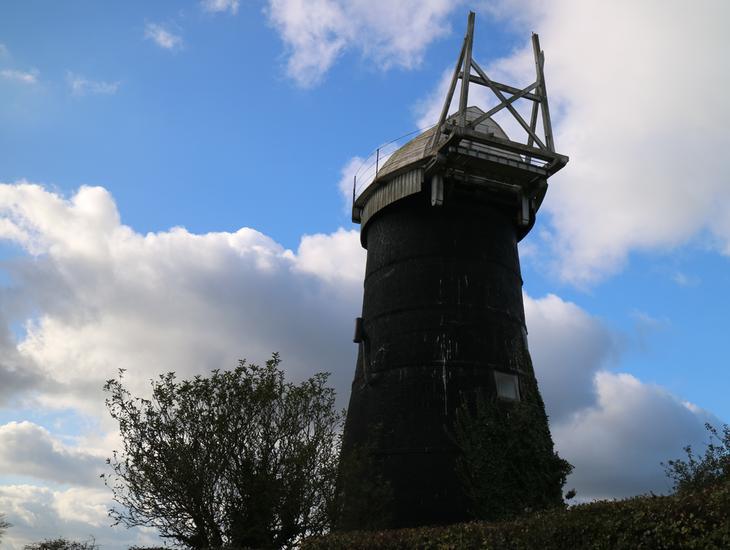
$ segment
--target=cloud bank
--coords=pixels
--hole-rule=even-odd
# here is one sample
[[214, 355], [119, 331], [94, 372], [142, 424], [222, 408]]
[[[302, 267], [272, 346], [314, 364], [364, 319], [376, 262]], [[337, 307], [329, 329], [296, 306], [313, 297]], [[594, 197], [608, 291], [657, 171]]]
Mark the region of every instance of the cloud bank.
[[556, 450], [576, 468], [568, 480], [568, 488], [575, 487], [581, 500], [624, 497], [650, 492], [666, 492], [671, 487], [659, 463], [683, 456], [683, 447], [688, 444], [700, 449], [706, 442], [705, 421], [719, 426], [720, 421], [709, 412], [677, 398], [660, 386], [644, 383], [629, 374], [616, 372], [629, 338], [612, 331], [598, 318], [592, 316], [575, 304], [551, 294], [539, 299], [524, 296], [531, 354], [549, 418]]
[[98, 485], [99, 474], [103, 473], [104, 458], [65, 445], [55, 438], [46, 429], [27, 421], [22, 422], [11, 422], [0, 426], [0, 472], [7, 473], [11, 472], [17, 476], [25, 476], [52, 482], [89, 486]]
[[[127, 369], [131, 380], [145, 380], [154, 373], [176, 370], [185, 376], [235, 364], [239, 357], [262, 362], [274, 351], [280, 351], [291, 374], [297, 379], [321, 370], [333, 370], [338, 387], [345, 388], [354, 351], [350, 341], [351, 320], [357, 313], [364, 257], [356, 232], [341, 230], [333, 234], [304, 236], [297, 253], [285, 249], [266, 236], [248, 227], [233, 233], [192, 234], [182, 228], [142, 236], [121, 223], [112, 197], [103, 188], [83, 187], [68, 200], [35, 184], [0, 185], [0, 237], [22, 246], [30, 256], [12, 259], [7, 267], [12, 283], [5, 293], [13, 298], [5, 313], [5, 326], [23, 323], [26, 331], [16, 350], [16, 360], [26, 368], [3, 369], [3, 376], [16, 387], [29, 386], [28, 373], [32, 371], [36, 386], [44, 390], [36, 397], [48, 406], [75, 407], [98, 413], [100, 381], [113, 376], [119, 367]], [[322, 327], [310, 322], [314, 317]]]

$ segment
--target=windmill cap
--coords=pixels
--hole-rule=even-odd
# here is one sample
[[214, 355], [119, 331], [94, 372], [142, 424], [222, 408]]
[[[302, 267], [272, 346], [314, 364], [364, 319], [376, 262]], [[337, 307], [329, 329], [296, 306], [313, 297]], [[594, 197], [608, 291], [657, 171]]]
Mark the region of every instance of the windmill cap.
[[[382, 166], [378, 172], [379, 178], [391, 172], [394, 172], [410, 164], [417, 162], [430, 155], [432, 151], [429, 147], [431, 141], [431, 137], [437, 128], [432, 127], [419, 135], [395, 151]], [[496, 137], [504, 139], [508, 139], [507, 135], [501, 127], [492, 118], [487, 118], [479, 123], [474, 129], [478, 132], [488, 134], [492, 134]], [[471, 106], [466, 109], [466, 116], [467, 122], [471, 122], [484, 114], [483, 110], [476, 106]], [[454, 121], [458, 114], [453, 114], [446, 121]]]

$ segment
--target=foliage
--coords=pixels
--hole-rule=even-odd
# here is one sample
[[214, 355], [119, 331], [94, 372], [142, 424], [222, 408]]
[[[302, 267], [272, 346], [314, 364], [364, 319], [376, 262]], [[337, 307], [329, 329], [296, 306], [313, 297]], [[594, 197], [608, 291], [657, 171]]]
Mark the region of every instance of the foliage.
[[6, 520], [5, 519], [5, 515], [1, 513], [0, 514], [0, 540], [2, 540], [2, 536], [6, 531], [6, 530], [13, 525]]
[[369, 440], [359, 445], [343, 448], [339, 463], [337, 496], [332, 516], [335, 520], [335, 528], [339, 530], [348, 530], [356, 526], [363, 529], [381, 529], [387, 527], [392, 515], [393, 493], [390, 483], [379, 473], [381, 469], [374, 442], [378, 440], [382, 431], [382, 426], [374, 425], [370, 427]]
[[670, 460], [663, 464], [667, 476], [673, 480], [675, 491], [679, 492], [695, 490], [710, 486], [724, 480], [730, 480], [730, 426], [724, 425], [721, 433], [710, 424], [706, 422], [705, 427], [711, 436], [703, 456], [696, 456], [690, 445], [683, 447], [688, 459]]
[[555, 452], [542, 403], [501, 401], [494, 398], [478, 398], [474, 404], [465, 404], [459, 409], [455, 426], [455, 440], [462, 453], [457, 468], [471, 503], [471, 513], [475, 519], [491, 520], [513, 517], [531, 510], [539, 510], [563, 505], [562, 490], [572, 466]]
[[563, 550], [567, 548], [577, 548], [589, 550], [677, 549], [716, 550], [730, 548], [730, 483], [726, 480], [712, 486], [696, 491], [661, 497], [652, 495], [633, 498], [621, 501], [604, 501], [536, 512], [513, 520], [490, 523], [480, 522], [447, 526], [372, 532], [357, 532], [337, 533], [305, 540], [301, 550], [396, 550], [417, 548], [421, 550], [468, 550], [472, 549], [511, 550]]
[[190, 548], [280, 548], [294, 545], [303, 535], [321, 533], [330, 526], [329, 512], [334, 495], [339, 442], [338, 433], [343, 416], [334, 410], [335, 392], [326, 386], [327, 374], [318, 374], [298, 385], [285, 382], [277, 353], [263, 367], [241, 361], [235, 371], [213, 371], [210, 376], [178, 381], [172, 372], [152, 381], [152, 399], [134, 398], [123, 385], [123, 374], [105, 384], [107, 409], [119, 424], [124, 449], [108, 460], [114, 472], [103, 476], [121, 507], [110, 510], [110, 516], [118, 523], [129, 527], [143, 525], [157, 528], [162, 536]]
[[24, 546], [24, 550], [98, 550], [100, 545], [97, 545], [93, 537], [86, 541], [71, 541], [63, 538], [51, 539], [47, 539], [43, 541], [26, 545]]

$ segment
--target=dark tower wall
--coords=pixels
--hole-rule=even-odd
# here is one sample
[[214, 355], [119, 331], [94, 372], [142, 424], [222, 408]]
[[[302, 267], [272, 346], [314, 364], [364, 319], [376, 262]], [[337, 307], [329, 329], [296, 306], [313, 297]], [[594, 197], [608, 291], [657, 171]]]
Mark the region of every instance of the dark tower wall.
[[[375, 459], [367, 474], [371, 479], [388, 483], [390, 491], [387, 526], [398, 527], [463, 521], [469, 518], [465, 491], [454, 470], [457, 452], [452, 433], [455, 411], [464, 400], [478, 393], [496, 397], [495, 371], [517, 375], [522, 400], [532, 400], [543, 411], [527, 346], [518, 251], [517, 209], [490, 199], [456, 195], [458, 187], [447, 181], [444, 206], [432, 207], [427, 190], [390, 204], [371, 218], [363, 228], [362, 241], [368, 252], [364, 289], [362, 334], [343, 443], [343, 459], [359, 445], [367, 444]], [[344, 520], [343, 528], [361, 528], [368, 525], [356, 515]], [[345, 508], [355, 505], [348, 501], [345, 487]]]

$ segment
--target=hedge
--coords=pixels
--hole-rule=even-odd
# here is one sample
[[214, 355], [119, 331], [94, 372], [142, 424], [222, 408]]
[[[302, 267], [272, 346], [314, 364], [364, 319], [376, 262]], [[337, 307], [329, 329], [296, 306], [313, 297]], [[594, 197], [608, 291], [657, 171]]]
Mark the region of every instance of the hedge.
[[397, 549], [448, 550], [474, 549], [497, 550], [529, 550], [538, 548], [546, 550], [583, 549], [730, 549], [730, 482], [723, 482], [714, 487], [690, 493], [667, 496], [643, 496], [617, 501], [601, 501], [532, 514], [510, 521], [488, 523], [478, 522], [446, 526], [367, 532], [344, 532], [308, 539], [303, 542], [302, 550], [393, 550]]

